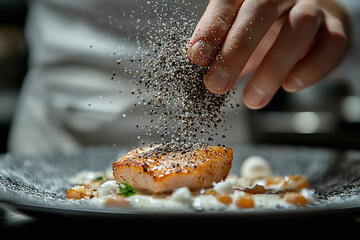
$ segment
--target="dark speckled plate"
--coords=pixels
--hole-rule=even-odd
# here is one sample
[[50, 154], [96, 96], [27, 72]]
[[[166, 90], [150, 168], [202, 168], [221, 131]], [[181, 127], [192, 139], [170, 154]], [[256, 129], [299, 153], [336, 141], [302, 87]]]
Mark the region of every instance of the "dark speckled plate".
[[355, 216], [360, 216], [360, 152], [339, 152], [327, 149], [302, 147], [260, 146], [243, 146], [234, 148], [234, 161], [231, 173], [238, 174], [241, 162], [249, 156], [254, 154], [262, 156], [268, 160], [275, 174], [283, 175], [292, 174], [303, 174], [308, 178], [312, 187], [316, 190], [317, 202], [314, 206], [291, 209], [258, 209], [251, 211], [225, 212], [197, 212], [141, 211], [129, 208], [119, 208], [115, 209], [91, 206], [82, 202], [66, 201], [65, 196], [66, 190], [73, 185], [68, 182], [69, 177], [83, 170], [103, 171], [111, 168], [111, 163], [117, 158], [127, 153], [129, 149], [102, 147], [88, 148], [76, 153], [66, 154], [62, 153], [50, 155], [16, 155], [8, 154], [0, 156], [0, 201], [19, 210], [37, 217], [76, 217], [118, 219], [158, 218], [163, 219], [196, 219], [201, 218], [212, 219], [236, 219], [240, 221], [246, 219], [246, 221], [262, 219], [267, 217], [278, 218], [300, 217], [317, 216], [325, 217], [350, 215]]

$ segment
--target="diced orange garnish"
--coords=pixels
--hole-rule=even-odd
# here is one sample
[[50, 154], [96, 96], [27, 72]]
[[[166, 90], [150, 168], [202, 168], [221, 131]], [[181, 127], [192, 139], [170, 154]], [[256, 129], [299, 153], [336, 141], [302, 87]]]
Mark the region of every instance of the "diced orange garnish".
[[217, 192], [215, 190], [212, 189], [204, 191], [204, 193], [202, 194], [207, 195], [211, 195], [216, 196], [217, 194]]
[[216, 197], [218, 201], [226, 205], [228, 205], [232, 203], [232, 198], [228, 195], [224, 194], [220, 194], [222, 195], [219, 195]]
[[97, 197], [97, 192], [89, 186], [84, 184], [80, 185], [77, 185], [72, 188], [68, 190], [67, 189], [66, 195], [67, 199], [82, 199], [86, 197], [88, 198]]
[[67, 199], [80, 199], [84, 198], [86, 191], [85, 185], [77, 185], [72, 188], [68, 190], [67, 189], [66, 195]]
[[271, 177], [266, 179], [265, 186], [267, 188], [271, 186], [272, 185], [276, 185], [280, 184], [283, 180], [283, 178], [278, 176], [274, 177]]
[[294, 192], [286, 194], [285, 199], [285, 201], [291, 204], [301, 206], [308, 204], [309, 201], [300, 193]]
[[305, 176], [301, 175], [290, 175], [288, 176], [282, 177], [276, 176], [278, 177], [273, 177], [266, 179], [265, 186], [267, 188], [271, 188], [272, 185], [278, 185], [282, 183], [281, 188], [285, 190], [293, 190], [298, 191], [304, 188], [309, 188], [310, 186], [309, 182], [308, 181]]
[[67, 199], [81, 199], [82, 197], [82, 196], [81, 192], [78, 191], [72, 188], [67, 190], [66, 195]]
[[286, 176], [285, 178], [289, 184], [289, 188], [291, 188], [297, 191], [298, 191], [304, 188], [309, 188], [310, 185], [308, 181], [305, 176], [301, 175], [289, 175], [291, 176]]
[[254, 208], [255, 207], [255, 203], [252, 197], [253, 196], [248, 195], [244, 195], [242, 196], [241, 196], [237, 199], [235, 203], [237, 207], [242, 208], [246, 208], [246, 209], [250, 208]]

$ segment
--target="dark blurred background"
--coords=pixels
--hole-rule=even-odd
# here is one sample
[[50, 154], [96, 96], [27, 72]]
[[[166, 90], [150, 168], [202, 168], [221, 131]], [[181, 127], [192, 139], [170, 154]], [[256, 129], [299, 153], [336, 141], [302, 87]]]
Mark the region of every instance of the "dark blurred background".
[[290, 94], [280, 89], [270, 104], [261, 110], [255, 111], [248, 110], [248, 120], [250, 127], [250, 131], [251, 141], [259, 144], [264, 143], [294, 145], [300, 145], [341, 149], [360, 149], [360, 95], [354, 92], [351, 84], [345, 79], [337, 78], [332, 80], [331, 84], [327, 84], [319, 83], [307, 89], [295, 94]]

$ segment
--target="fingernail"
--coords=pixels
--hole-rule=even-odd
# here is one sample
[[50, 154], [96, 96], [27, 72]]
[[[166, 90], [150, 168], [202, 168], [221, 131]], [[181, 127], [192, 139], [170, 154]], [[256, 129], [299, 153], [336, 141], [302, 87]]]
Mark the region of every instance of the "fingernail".
[[304, 83], [298, 78], [291, 78], [287, 80], [283, 83], [283, 86], [286, 91], [293, 92], [300, 90], [304, 87]]
[[224, 93], [224, 91], [227, 86], [229, 82], [229, 73], [225, 70], [221, 68], [218, 68], [211, 71], [206, 79], [206, 87], [212, 92], [220, 94]]
[[248, 106], [255, 108], [259, 107], [265, 98], [266, 94], [266, 92], [256, 86], [250, 86], [244, 93], [244, 99]]
[[209, 64], [212, 59], [213, 51], [214, 51], [214, 47], [210, 44], [202, 40], [198, 40], [193, 46], [192, 44], [191, 50], [192, 60], [197, 64]]

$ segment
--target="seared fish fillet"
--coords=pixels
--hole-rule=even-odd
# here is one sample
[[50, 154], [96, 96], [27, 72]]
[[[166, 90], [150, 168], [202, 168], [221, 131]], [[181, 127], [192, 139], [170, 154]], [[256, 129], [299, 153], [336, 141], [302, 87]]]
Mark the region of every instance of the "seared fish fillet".
[[233, 152], [231, 148], [216, 146], [208, 146], [181, 152], [168, 151], [157, 151], [156, 147], [138, 148], [133, 150], [124, 156], [116, 160], [113, 164], [113, 174], [117, 182], [121, 182], [126, 181], [130, 184], [137, 190], [157, 194], [171, 192], [181, 187], [185, 186], [192, 190], [211, 187], [213, 182], [219, 182], [227, 177], [232, 166]]

